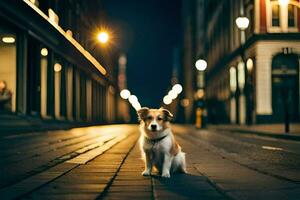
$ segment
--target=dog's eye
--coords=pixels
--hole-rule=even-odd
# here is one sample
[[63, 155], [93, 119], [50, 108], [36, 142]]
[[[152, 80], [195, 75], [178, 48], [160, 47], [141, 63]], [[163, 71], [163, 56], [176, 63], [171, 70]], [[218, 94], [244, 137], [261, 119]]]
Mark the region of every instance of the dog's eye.
[[157, 120], [160, 121], [162, 120], [162, 117], [158, 117]]
[[147, 118], [148, 120], [152, 120], [153, 119], [152, 116], [148, 116]]

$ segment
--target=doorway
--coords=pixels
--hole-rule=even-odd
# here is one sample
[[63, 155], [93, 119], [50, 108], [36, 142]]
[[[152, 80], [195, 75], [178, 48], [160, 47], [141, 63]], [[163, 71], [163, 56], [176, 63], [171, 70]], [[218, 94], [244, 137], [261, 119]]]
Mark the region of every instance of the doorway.
[[280, 123], [284, 121], [286, 112], [288, 113], [291, 122], [299, 122], [299, 68], [298, 55], [294, 54], [284, 54], [282, 53], [277, 55], [273, 58], [272, 65], [272, 102], [273, 116], [274, 122]]

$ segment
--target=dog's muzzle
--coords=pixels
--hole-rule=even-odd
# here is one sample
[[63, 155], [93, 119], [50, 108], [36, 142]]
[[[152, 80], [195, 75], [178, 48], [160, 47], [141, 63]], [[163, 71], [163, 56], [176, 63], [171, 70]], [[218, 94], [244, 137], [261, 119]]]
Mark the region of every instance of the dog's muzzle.
[[153, 124], [151, 126], [151, 130], [154, 131], [158, 130], [157, 129], [157, 125]]

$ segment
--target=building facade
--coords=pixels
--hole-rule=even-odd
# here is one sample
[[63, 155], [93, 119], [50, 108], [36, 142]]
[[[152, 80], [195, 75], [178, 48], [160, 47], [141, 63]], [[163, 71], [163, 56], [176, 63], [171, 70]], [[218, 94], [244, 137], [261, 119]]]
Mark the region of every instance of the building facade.
[[205, 17], [206, 0], [182, 0], [182, 42], [181, 53], [182, 61], [180, 69], [178, 70], [180, 73], [179, 79], [183, 84], [183, 93], [180, 97], [178, 103], [180, 114], [184, 116], [179, 122], [192, 123], [195, 121], [197, 105], [199, 99], [197, 96], [197, 91], [203, 87], [204, 87], [204, 73], [196, 71], [195, 64], [196, 60], [205, 56], [205, 32], [206, 28]]
[[[206, 72], [206, 94], [209, 118], [210, 122], [215, 123], [236, 123], [240, 124], [265, 123], [279, 123], [284, 121], [287, 116], [291, 122], [299, 122], [300, 109], [299, 90], [299, 84], [300, 26], [300, 2], [296, 0], [221, 0], [217, 2], [212, 0], [207, 2], [206, 9], [206, 56], [208, 63], [208, 68]], [[241, 16], [249, 18], [249, 26], [245, 31], [241, 31], [236, 24], [236, 19]]]
[[11, 95], [8, 107], [4, 110], [0, 110], [0, 113], [26, 115], [44, 119], [67, 121], [110, 123], [116, 122], [117, 117], [116, 102], [119, 94], [113, 66], [103, 66], [101, 60], [91, 43], [92, 33], [91, 24], [97, 25], [97, 21], [89, 13], [89, 3], [77, 0], [11, 0], [11, 1], [0, 1], [0, 80], [5, 82]]

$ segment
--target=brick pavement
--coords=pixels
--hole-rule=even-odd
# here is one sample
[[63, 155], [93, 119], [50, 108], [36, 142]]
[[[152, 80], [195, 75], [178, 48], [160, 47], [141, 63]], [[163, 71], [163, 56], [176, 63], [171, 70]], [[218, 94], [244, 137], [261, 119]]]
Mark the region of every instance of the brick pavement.
[[[189, 174], [181, 174], [173, 175], [171, 179], [163, 179], [156, 175], [149, 177], [144, 177], [140, 174], [143, 170], [143, 162], [141, 158], [139, 147], [137, 142], [139, 134], [135, 126], [132, 134], [102, 154], [85, 163], [71, 163], [67, 160], [54, 166], [45, 169], [45, 170], [21, 180], [14, 184], [0, 189], [0, 195], [1, 199], [70, 199], [74, 200], [78, 199], [82, 200], [87, 199], [168, 199], [206, 199], [217, 200], [228, 199], [213, 186], [207, 178], [197, 171], [193, 164], [190, 155], [188, 155], [188, 168]], [[37, 140], [36, 146], [41, 141]], [[184, 148], [189, 149], [184, 143]], [[84, 153], [78, 156], [86, 155]], [[86, 152], [87, 154], [93, 150]]]

